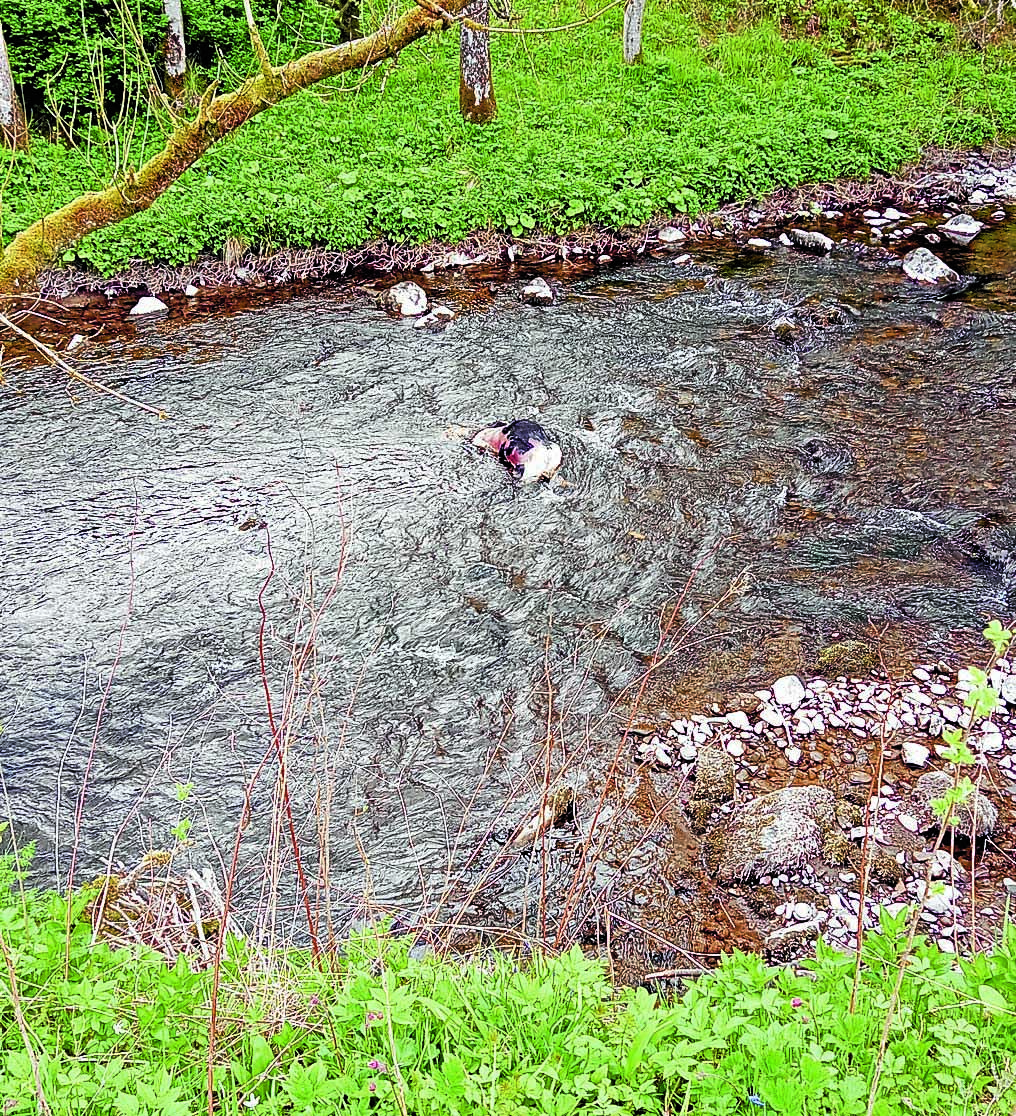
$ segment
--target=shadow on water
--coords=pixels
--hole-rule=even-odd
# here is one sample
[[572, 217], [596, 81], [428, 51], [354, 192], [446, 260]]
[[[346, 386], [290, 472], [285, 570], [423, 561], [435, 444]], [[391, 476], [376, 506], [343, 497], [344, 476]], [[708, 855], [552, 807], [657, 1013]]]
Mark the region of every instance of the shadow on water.
[[[165, 843], [181, 812], [195, 819], [195, 835], [227, 854], [243, 791], [268, 742], [258, 658], [259, 600], [272, 552], [276, 571], [265, 589], [267, 674], [279, 709], [295, 633], [345, 564], [336, 593], [313, 624], [314, 648], [293, 713], [293, 790], [307, 843], [330, 816], [333, 883], [350, 899], [362, 891], [365, 853], [379, 899], [409, 901], [445, 863], [465, 814], [468, 844], [516, 789], [533, 788], [530, 766], [546, 733], [548, 686], [583, 740], [613, 752], [619, 727], [610, 707], [657, 645], [661, 612], [696, 572], [682, 611], [705, 650], [792, 628], [814, 642], [855, 626], [906, 624], [933, 637], [1010, 611], [1016, 330], [1000, 257], [1015, 258], [1007, 241], [990, 279], [953, 302], [856, 262], [781, 253], [751, 267], [712, 263], [681, 269], [659, 260], [573, 282], [564, 304], [547, 310], [521, 305], [506, 287], [488, 312], [467, 312], [442, 334], [411, 329], [340, 289], [321, 289], [215, 320], [149, 322], [94, 349], [87, 370], [128, 393], [158, 402], [173, 417], [162, 423], [98, 397], [71, 406], [50, 371], [25, 366], [10, 373], [0, 404], [6, 445], [0, 475], [3, 773], [17, 832], [39, 842], [42, 867], [66, 871], [75, 797], [83, 779], [103, 687], [116, 666], [88, 777], [82, 863], [97, 870], [115, 834], [119, 859]], [[560, 433], [566, 484], [515, 491], [493, 462], [475, 457], [453, 431], [526, 414]], [[770, 326], [789, 312], [803, 327], [791, 344], [776, 339]], [[325, 768], [333, 797], [326, 811], [313, 789]], [[253, 804], [258, 825], [272, 790], [265, 781]], [[194, 783], [192, 799], [180, 806], [175, 784]]]

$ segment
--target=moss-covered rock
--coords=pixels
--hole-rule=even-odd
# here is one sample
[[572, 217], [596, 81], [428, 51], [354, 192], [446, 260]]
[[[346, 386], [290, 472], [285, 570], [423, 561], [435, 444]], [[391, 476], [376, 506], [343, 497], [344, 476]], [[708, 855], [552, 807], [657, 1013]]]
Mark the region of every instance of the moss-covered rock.
[[879, 659], [877, 649], [866, 641], [847, 639], [829, 645], [819, 651], [816, 660], [817, 669], [824, 675], [833, 677], [844, 676], [853, 677], [864, 676], [879, 667]]

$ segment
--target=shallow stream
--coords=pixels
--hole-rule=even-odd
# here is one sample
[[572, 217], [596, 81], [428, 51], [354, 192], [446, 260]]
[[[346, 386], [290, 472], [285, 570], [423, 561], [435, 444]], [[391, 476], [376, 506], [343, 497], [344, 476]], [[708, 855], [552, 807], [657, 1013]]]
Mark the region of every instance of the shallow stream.
[[[551, 723], [558, 751], [613, 754], [628, 710], [616, 701], [636, 680], [675, 601], [687, 627], [679, 671], [742, 658], [723, 685], [756, 687], [765, 668], [742, 649], [786, 635], [803, 653], [845, 633], [893, 628], [928, 644], [1012, 610], [1007, 541], [1014, 513], [1016, 318], [1013, 228], [990, 230], [951, 261], [979, 281], [951, 299], [919, 288], [885, 265], [783, 252], [763, 258], [719, 255], [677, 267], [667, 258], [565, 281], [566, 300], [551, 309], [520, 304], [519, 281], [500, 275], [489, 305], [470, 309], [460, 289], [443, 292], [463, 313], [441, 334], [390, 319], [357, 289], [324, 286], [234, 313], [124, 325], [88, 347], [86, 372], [168, 411], [167, 422], [80, 389], [74, 406], [56, 372], [26, 363], [8, 370], [0, 401], [4, 446], [0, 471], [0, 754], [9, 815], [21, 840], [36, 839], [45, 878], [67, 871], [78, 791], [86, 780], [79, 873], [167, 844], [179, 818], [192, 818], [196, 860], [227, 859], [248, 779], [270, 744], [259, 658], [260, 593], [265, 583], [265, 672], [277, 717], [290, 725], [293, 807], [307, 849], [326, 828], [334, 895], [351, 902], [368, 885], [380, 901], [411, 904], [489, 827], [519, 821], [543, 778], [542, 745]], [[565, 483], [515, 490], [493, 461], [474, 456], [457, 430], [517, 416], [535, 417], [562, 439]], [[256, 868], [272, 789], [270, 776], [259, 782], [243, 863]], [[650, 691], [643, 713], [654, 717], [681, 699]], [[288, 708], [294, 646], [306, 650]], [[781, 341], [771, 327], [788, 315], [797, 332]], [[182, 806], [175, 787], [194, 784]]]

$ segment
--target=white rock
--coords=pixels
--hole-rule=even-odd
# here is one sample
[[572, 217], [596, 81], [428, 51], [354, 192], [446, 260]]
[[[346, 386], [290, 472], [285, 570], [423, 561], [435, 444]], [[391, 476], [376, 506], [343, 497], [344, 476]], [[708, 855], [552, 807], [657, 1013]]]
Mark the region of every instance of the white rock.
[[673, 243], [685, 240], [685, 234], [680, 229], [669, 226], [660, 229], [657, 235], [659, 240], [664, 243]]
[[835, 245], [834, 241], [820, 232], [793, 228], [789, 232], [789, 237], [793, 245], [803, 250], [827, 253], [832, 250]]
[[780, 727], [785, 723], [783, 716], [780, 712], [769, 707], [764, 707], [760, 713], [760, 720], [774, 727]]
[[796, 746], [786, 748], [785, 755], [788, 761], [792, 764], [798, 763], [802, 757], [802, 750]]
[[904, 257], [903, 264], [904, 273], [913, 280], [920, 283], [935, 285], [954, 283], [958, 281], [959, 275], [952, 269], [927, 249], [920, 246], [910, 252]]
[[[988, 200], [988, 196], [983, 190], [975, 190], [970, 194], [969, 199], [971, 205], [976, 206], [982, 205]], [[996, 191], [1000, 196], [1005, 196], [1000, 189]]]
[[927, 682], [931, 682], [931, 676], [928, 670], [922, 667], [918, 667], [912, 671], [913, 677], [920, 681]]
[[85, 343], [87, 339], [86, 335], [77, 333], [72, 336], [67, 345], [66, 350], [68, 352], [73, 352], [83, 344]]
[[744, 743], [738, 740], [730, 740], [725, 745], [725, 749], [728, 755], [735, 759], [740, 758], [744, 755], [746, 749]]
[[782, 232], [779, 237], [779, 242], [782, 246], [787, 247], [793, 247], [793, 242], [788, 235], [784, 232]]
[[773, 698], [781, 706], [796, 709], [801, 705], [806, 696], [806, 689], [800, 678], [795, 675], [779, 678], [773, 685]]
[[416, 319], [413, 324], [414, 329], [420, 329], [444, 326], [455, 317], [455, 312], [445, 305], [437, 305], [430, 312]]
[[417, 283], [406, 281], [393, 286], [384, 294], [384, 302], [388, 308], [404, 317], [414, 317], [425, 313], [428, 308], [428, 301], [426, 293]]
[[800, 922], [806, 922], [815, 917], [816, 910], [811, 904], [804, 902], [798, 902], [793, 905], [791, 913], [795, 921]]
[[686, 762], [692, 762], [696, 760], [698, 755], [698, 748], [689, 742], [680, 748], [680, 758]]
[[966, 214], [961, 213], [954, 216], [947, 222], [939, 227], [939, 232], [957, 244], [967, 244], [984, 228], [982, 223]]
[[890, 221], [897, 221], [906, 219], [909, 215], [901, 212], [894, 208], [889, 208], [884, 211], [883, 217]]
[[796, 735], [809, 735], [814, 731], [814, 727], [810, 719], [799, 715], [794, 724], [793, 730]]
[[200, 290], [194, 284], [188, 284], [184, 289], [184, 293], [186, 297], [191, 298], [196, 297]]
[[871, 209], [867, 209], [869, 210], [864, 211], [862, 215], [865, 219], [872, 219], [881, 217], [881, 212]]
[[141, 298], [129, 312], [130, 316], [141, 316], [155, 314], [165, 312], [169, 309], [168, 305], [158, 298], [151, 296], [146, 296]]
[[726, 715], [725, 719], [733, 728], [745, 731], [750, 730], [751, 726], [751, 722], [747, 713], [741, 710], [735, 710]]
[[746, 243], [748, 247], [763, 250], [772, 248], [772, 242], [768, 239], [757, 237], [749, 238]]
[[538, 276], [525, 285], [521, 293], [522, 300], [528, 303], [538, 305], [549, 305], [554, 303], [555, 299], [554, 292], [546, 280]]
[[1003, 682], [1000, 688], [1000, 695], [1002, 699], [1007, 705], [1016, 706], [1016, 675], [1010, 674]]

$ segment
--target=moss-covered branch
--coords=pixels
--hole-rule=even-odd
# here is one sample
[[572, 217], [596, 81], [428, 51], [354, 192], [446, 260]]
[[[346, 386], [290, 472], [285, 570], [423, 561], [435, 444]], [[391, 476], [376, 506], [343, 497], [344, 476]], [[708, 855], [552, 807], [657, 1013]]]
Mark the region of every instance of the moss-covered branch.
[[161, 150], [139, 168], [104, 190], [86, 193], [42, 218], [18, 234], [0, 255], [0, 294], [29, 288], [35, 278], [89, 233], [113, 225], [147, 208], [214, 144], [240, 127], [248, 120], [285, 99], [329, 77], [361, 68], [395, 55], [418, 38], [448, 25], [448, 16], [458, 14], [468, 0], [448, 0], [437, 10], [416, 7], [369, 35], [340, 45], [307, 54], [278, 67], [266, 66], [234, 92], [204, 98], [194, 118], [177, 124]]

